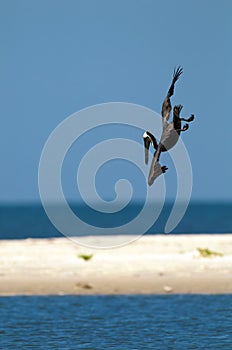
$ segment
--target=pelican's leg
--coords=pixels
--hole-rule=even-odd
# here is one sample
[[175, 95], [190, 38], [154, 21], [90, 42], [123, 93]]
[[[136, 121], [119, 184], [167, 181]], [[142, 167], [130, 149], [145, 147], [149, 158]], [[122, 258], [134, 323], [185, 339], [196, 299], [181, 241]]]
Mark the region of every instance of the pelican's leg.
[[192, 122], [194, 120], [194, 116], [192, 113], [190, 117], [186, 119], [187, 118], [180, 118], [181, 121]]
[[182, 132], [188, 130], [189, 126], [188, 124], [185, 124], [182, 129], [178, 129], [175, 131], [179, 132]]

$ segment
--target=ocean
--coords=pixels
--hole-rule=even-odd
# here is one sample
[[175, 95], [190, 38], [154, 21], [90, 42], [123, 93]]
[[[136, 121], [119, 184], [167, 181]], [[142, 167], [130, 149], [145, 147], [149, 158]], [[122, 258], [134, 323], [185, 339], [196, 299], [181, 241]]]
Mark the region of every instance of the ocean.
[[232, 339], [232, 295], [132, 295], [126, 296], [119, 295], [115, 296], [24, 296], [0, 297], [0, 333], [1, 349], [37, 349], [100, 350], [105, 349], [124, 350], [189, 349], [223, 349], [227, 350], [231, 349]]
[[[49, 220], [43, 208], [40, 204], [22, 204], [20, 205], [0, 205], [0, 239], [14, 239], [37, 238], [41, 238], [64, 237], [52, 224]], [[232, 203], [225, 203], [191, 203], [181, 221], [172, 233], [176, 234], [207, 233], [232, 233]], [[129, 206], [123, 215], [123, 211], [117, 214], [100, 214], [84, 206], [72, 205], [72, 209], [83, 220], [88, 222], [93, 225], [106, 227], [112, 225], [116, 226], [126, 220], [130, 220], [139, 213], [142, 208], [142, 204], [138, 203]], [[166, 203], [157, 221], [147, 232], [150, 234], [164, 233], [164, 228], [172, 207], [172, 203]], [[127, 234], [130, 232], [124, 232]]]

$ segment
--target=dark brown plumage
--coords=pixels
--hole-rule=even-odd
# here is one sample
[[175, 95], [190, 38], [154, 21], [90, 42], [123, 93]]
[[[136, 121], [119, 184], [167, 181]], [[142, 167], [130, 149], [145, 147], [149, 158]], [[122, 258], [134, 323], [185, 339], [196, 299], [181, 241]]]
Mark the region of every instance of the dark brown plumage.
[[147, 131], [143, 134], [144, 141], [145, 155], [145, 163], [148, 164], [149, 147], [151, 143], [155, 149], [155, 151], [150, 170], [148, 178], [148, 184], [152, 185], [155, 179], [162, 174], [166, 172], [168, 168], [165, 166], [160, 166], [159, 160], [161, 153], [166, 151], [174, 147], [178, 140], [181, 132], [188, 130], [189, 126], [188, 124], [185, 124], [182, 129], [181, 122], [183, 121], [190, 122], [194, 120], [194, 116], [193, 114], [188, 118], [181, 118], [180, 113], [183, 107], [182, 105], [178, 105], [174, 106], [173, 111], [173, 118], [172, 122], [168, 122], [172, 108], [170, 98], [174, 93], [174, 88], [175, 84], [183, 72], [183, 70], [180, 66], [174, 70], [172, 82], [165, 98], [162, 105], [162, 120], [163, 128], [161, 138], [159, 144], [156, 140], [153, 134]]

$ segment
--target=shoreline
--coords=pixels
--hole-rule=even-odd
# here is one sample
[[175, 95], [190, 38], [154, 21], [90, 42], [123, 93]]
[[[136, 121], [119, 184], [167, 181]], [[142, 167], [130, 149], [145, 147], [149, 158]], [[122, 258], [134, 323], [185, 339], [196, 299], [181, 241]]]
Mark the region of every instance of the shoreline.
[[[145, 235], [131, 243], [120, 248], [106, 249], [97, 249], [85, 247], [66, 238], [11, 240], [0, 240], [0, 296], [21, 295], [75, 295], [136, 294], [232, 294], [232, 234], [196, 234], [182, 235]], [[106, 242], [110, 237], [97, 236], [93, 238], [95, 243], [100, 245], [102, 241]], [[118, 236], [119, 241], [127, 239], [131, 240], [131, 236]], [[90, 238], [85, 237], [83, 243]]]

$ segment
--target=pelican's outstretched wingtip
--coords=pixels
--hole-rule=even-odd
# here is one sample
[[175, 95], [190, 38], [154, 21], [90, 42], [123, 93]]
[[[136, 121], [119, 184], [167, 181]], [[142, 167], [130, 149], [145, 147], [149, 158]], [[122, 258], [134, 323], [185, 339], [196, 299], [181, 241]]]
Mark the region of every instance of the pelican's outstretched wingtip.
[[175, 82], [176, 81], [177, 81], [182, 73], [183, 73], [183, 68], [180, 66], [176, 67], [178, 68], [174, 68], [173, 78]]
[[181, 105], [178, 105], [176, 106], [179, 112], [180, 113], [183, 108], [183, 105], [179, 104]]

